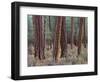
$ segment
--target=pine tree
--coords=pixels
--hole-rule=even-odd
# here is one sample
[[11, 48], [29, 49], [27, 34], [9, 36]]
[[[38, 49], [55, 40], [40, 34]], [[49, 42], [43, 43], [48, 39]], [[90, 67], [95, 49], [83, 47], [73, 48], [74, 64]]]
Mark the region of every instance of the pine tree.
[[78, 54], [82, 53], [81, 52], [81, 49], [83, 37], [83, 33], [84, 25], [84, 18], [80, 17], [79, 22], [80, 22], [79, 29], [79, 33], [78, 46]]
[[62, 17], [60, 16], [58, 16], [57, 19], [55, 32], [54, 45], [54, 50], [55, 60], [58, 64], [61, 54], [61, 46], [60, 42], [61, 34], [62, 20]]
[[71, 50], [73, 48], [74, 38], [74, 19], [75, 18], [71, 17]]
[[56, 26], [54, 40], [54, 52], [55, 60], [58, 64], [59, 62], [61, 57], [64, 56], [64, 52], [68, 51], [67, 50], [67, 36], [65, 22], [65, 17], [59, 16], [57, 17]]
[[45, 58], [44, 53], [44, 44], [45, 46], [44, 41], [44, 30], [43, 32], [44, 28], [42, 20], [43, 22], [42, 18], [44, 17], [40, 16], [34, 16], [33, 20], [35, 23], [35, 57], [38, 57], [40, 59], [44, 59]]
[[61, 57], [65, 56], [67, 53], [67, 37], [66, 24], [66, 17], [63, 17], [62, 21], [61, 34], [61, 43], [60, 41], [61, 45]]

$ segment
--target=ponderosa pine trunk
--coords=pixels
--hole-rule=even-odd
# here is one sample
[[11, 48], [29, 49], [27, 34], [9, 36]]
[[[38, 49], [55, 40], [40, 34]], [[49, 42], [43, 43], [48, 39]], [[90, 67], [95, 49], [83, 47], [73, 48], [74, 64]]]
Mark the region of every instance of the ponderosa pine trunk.
[[66, 24], [66, 17], [63, 17], [62, 21], [61, 34], [61, 40], [60, 38], [61, 42], [61, 57], [65, 56], [67, 53], [67, 37]]
[[83, 37], [83, 33], [84, 25], [84, 18], [80, 17], [79, 20], [80, 24], [79, 22], [79, 33], [78, 46], [78, 54], [82, 53], [81, 52], [81, 49]]
[[74, 19], [75, 18], [71, 17], [71, 50], [73, 48], [74, 40]]
[[67, 34], [66, 30], [65, 17], [59, 16], [57, 17], [56, 26], [54, 40], [54, 54], [56, 63], [59, 63], [61, 57], [64, 56], [64, 52], [67, 52]]
[[42, 17], [43, 16], [34, 16], [33, 21], [34, 19], [35, 25], [35, 57], [39, 57], [37, 58], [40, 59], [40, 60], [45, 58], [44, 53], [44, 44], [45, 46], [44, 41], [44, 27], [42, 23], [43, 23], [42, 20], [43, 22]]
[[55, 58], [55, 62], [58, 63], [61, 56], [61, 43], [60, 45], [61, 33], [62, 21], [62, 17], [60, 16], [57, 17], [56, 26], [55, 32], [54, 43], [54, 52]]

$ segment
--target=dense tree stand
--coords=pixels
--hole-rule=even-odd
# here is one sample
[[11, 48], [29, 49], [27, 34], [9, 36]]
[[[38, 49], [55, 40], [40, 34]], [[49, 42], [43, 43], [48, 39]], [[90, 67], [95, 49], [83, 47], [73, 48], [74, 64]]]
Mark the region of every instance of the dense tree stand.
[[87, 28], [87, 18], [85, 17], [79, 17], [61, 16], [47, 16], [33, 15], [29, 15], [28, 24], [28, 66], [43, 66], [60, 65], [65, 65], [82, 64], [87, 64], [88, 62], [87, 39], [88, 41], [87, 36], [88, 33]]

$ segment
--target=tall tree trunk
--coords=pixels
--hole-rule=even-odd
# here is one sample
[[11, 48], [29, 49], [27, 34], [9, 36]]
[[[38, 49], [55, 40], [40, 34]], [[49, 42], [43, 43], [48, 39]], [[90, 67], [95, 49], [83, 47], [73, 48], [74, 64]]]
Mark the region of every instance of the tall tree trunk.
[[38, 27], [38, 22], [37, 18], [39, 17], [34, 16], [33, 18], [32, 16], [35, 26], [35, 42], [34, 40], [35, 48], [35, 57], [39, 57], [39, 46], [38, 48], [39, 44], [39, 35], [38, 37], [39, 33], [38, 30], [39, 32], [38, 28], [39, 26]]
[[78, 46], [78, 54], [82, 53], [81, 52], [81, 47], [83, 38], [83, 34], [84, 24], [84, 18], [81, 17], [79, 23], [80, 21], [79, 29], [79, 33]]
[[62, 17], [60, 16], [58, 16], [57, 19], [55, 32], [54, 45], [54, 51], [55, 59], [56, 63], [58, 63], [61, 56], [61, 46], [60, 41], [61, 37], [61, 33], [62, 21]]
[[[55, 55], [55, 61], [56, 61], [56, 63], [59, 63], [59, 61], [61, 57], [65, 56], [65, 53], [67, 54], [67, 32], [66, 31], [65, 17], [59, 16], [59, 17], [57, 17], [57, 22], [56, 22], [55, 37], [54, 37], [54, 55]], [[64, 53], [64, 52], [66, 52]]]
[[[76, 24], [78, 25], [75, 27], [75, 33], [74, 33], [74, 44], [75, 44], [75, 46], [79, 46], [77, 44], [78, 43], [78, 35], [77, 35], [78, 34], [78, 26], [79, 26], [79, 23], [77, 19], [77, 23]], [[77, 18], [78, 19], [78, 18]]]
[[85, 25], [86, 21], [85, 23], [85, 17], [84, 19], [84, 34], [83, 41], [85, 49], [86, 47], [86, 23]]
[[73, 48], [74, 38], [74, 19], [75, 18], [71, 17], [71, 50]]
[[61, 34], [61, 57], [66, 56], [67, 52], [67, 37], [66, 24], [66, 17], [63, 17], [62, 21]]
[[39, 18], [40, 22], [39, 20], [40, 24], [40, 59], [44, 59], [45, 58], [44, 53], [45, 44], [44, 31], [44, 22], [43, 17], [45, 16], [40, 16], [40, 20]]
[[44, 57], [44, 44], [45, 46], [44, 41], [44, 30], [43, 32], [44, 28], [43, 30], [44, 27], [42, 23], [43, 23], [42, 20], [42, 16], [34, 16], [33, 21], [34, 19], [35, 25], [35, 40], [36, 38], [35, 43], [35, 56], [39, 58], [39, 59], [43, 59]]

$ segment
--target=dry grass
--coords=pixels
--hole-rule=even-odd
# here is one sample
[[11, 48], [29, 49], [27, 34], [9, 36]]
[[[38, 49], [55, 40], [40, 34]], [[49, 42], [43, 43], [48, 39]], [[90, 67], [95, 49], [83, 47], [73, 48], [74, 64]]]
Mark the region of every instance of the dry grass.
[[67, 51], [68, 52], [64, 54], [66, 54], [64, 57], [60, 58], [59, 62], [60, 61], [59, 63], [55, 63], [55, 61], [52, 52], [53, 54], [53, 49], [49, 49], [48, 51], [47, 47], [49, 46], [46, 46], [45, 51], [45, 59], [43, 60], [39, 60], [39, 59], [34, 57], [34, 52], [35, 54], [34, 50], [34, 47], [31, 45], [28, 50], [29, 54], [28, 52], [28, 66], [44, 66], [59, 65], [68, 65], [83, 64], [87, 64], [88, 62], [87, 58], [88, 60], [87, 48], [84, 48], [82, 44], [82, 49], [81, 54], [78, 54], [77, 51], [77, 46], [73, 45], [73, 46], [72, 50], [70, 44], [66, 45], [68, 46]]

